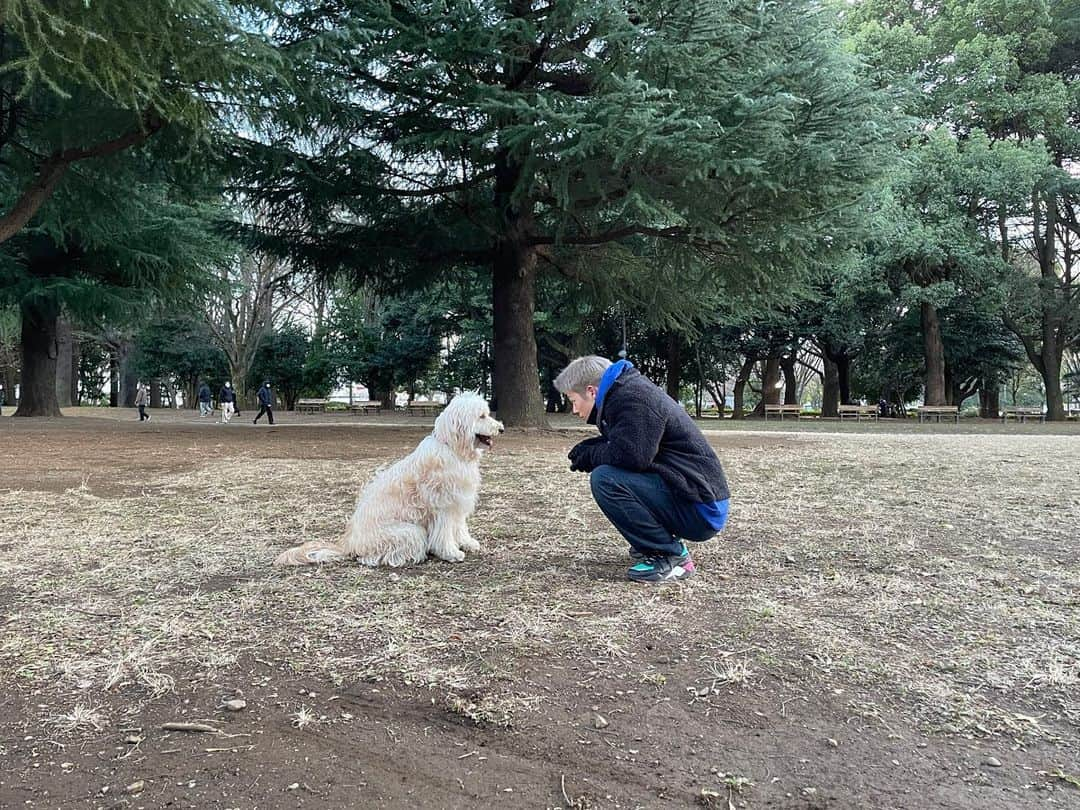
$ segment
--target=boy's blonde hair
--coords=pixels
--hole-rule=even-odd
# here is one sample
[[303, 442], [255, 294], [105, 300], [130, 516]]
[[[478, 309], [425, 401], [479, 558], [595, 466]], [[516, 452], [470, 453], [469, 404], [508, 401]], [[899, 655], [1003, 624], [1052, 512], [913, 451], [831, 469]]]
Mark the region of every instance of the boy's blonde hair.
[[584, 396], [586, 385], [598, 386], [601, 378], [612, 362], [606, 358], [595, 355], [590, 355], [576, 358], [558, 375], [554, 382], [555, 388], [564, 395], [573, 392]]

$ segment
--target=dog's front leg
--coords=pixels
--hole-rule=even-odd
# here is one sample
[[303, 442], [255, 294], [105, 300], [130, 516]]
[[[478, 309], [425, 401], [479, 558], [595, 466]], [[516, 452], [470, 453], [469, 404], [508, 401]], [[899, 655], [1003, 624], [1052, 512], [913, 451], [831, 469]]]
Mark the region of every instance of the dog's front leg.
[[430, 553], [444, 560], [451, 562], [459, 562], [464, 560], [465, 554], [458, 545], [455, 529], [456, 521], [455, 517], [444, 512], [438, 512], [436, 516], [428, 537], [428, 549]]
[[474, 553], [480, 551], [480, 543], [471, 536], [467, 523], [467, 519], [463, 516], [459, 521], [456, 528], [457, 532], [457, 544], [462, 550], [470, 553]]

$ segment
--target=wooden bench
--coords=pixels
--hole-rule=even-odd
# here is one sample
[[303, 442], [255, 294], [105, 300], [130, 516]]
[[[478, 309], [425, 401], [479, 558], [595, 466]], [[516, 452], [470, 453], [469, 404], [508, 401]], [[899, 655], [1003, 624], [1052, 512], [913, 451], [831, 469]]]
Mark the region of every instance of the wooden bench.
[[802, 406], [798, 404], [765, 404], [764, 409], [764, 415], [766, 422], [770, 414], [778, 415], [782, 422], [785, 415], [794, 416], [798, 419], [801, 419]]
[[940, 422], [942, 416], [951, 416], [957, 424], [959, 420], [959, 410], [958, 406], [924, 406], [918, 407], [918, 420], [921, 424], [925, 418], [928, 422], [931, 417], [936, 417], [936, 421]]
[[352, 404], [349, 408], [350, 412], [354, 415], [367, 415], [380, 413], [382, 409], [381, 401], [369, 401]]
[[299, 399], [296, 404], [296, 411], [299, 413], [323, 413], [328, 400], [322, 399], [309, 398], [307, 399]]
[[1029, 418], [1037, 418], [1042, 423], [1045, 419], [1045, 415], [1041, 408], [1029, 407], [1005, 407], [1002, 411], [1001, 420], [1004, 424], [1010, 417], [1014, 418], [1019, 422], [1023, 423]]
[[842, 404], [838, 406], [838, 417], [842, 422], [845, 417], [854, 417], [859, 422], [864, 417], [878, 419], [879, 415], [878, 406], [874, 405], [848, 404]]
[[405, 406], [406, 415], [410, 416], [433, 417], [437, 417], [445, 406], [441, 403], [428, 401], [414, 401]]

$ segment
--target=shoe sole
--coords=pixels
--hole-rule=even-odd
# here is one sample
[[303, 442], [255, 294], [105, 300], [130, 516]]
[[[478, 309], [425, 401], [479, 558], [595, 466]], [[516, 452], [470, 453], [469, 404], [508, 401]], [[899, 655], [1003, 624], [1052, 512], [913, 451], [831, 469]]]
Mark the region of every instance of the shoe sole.
[[[692, 577], [696, 575], [696, 567], [686, 569], [681, 566], [677, 566], [668, 574], [661, 578], [636, 578], [627, 574], [628, 580], [647, 584], [662, 584], [674, 581], [681, 581]], [[677, 568], [681, 573], [676, 573]]]

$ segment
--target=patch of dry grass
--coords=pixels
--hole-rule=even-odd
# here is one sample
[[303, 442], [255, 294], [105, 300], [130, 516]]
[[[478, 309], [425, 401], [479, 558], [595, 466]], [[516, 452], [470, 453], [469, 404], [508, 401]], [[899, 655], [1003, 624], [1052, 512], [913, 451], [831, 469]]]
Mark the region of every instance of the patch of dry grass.
[[[543, 695], [521, 673], [566, 658], [663, 692], [669, 675], [643, 651], [642, 638], [673, 644], [699, 673], [691, 700], [757, 686], [774, 673], [851, 695], [851, 712], [870, 719], [899, 708], [927, 729], [1073, 741], [1080, 716], [1080, 569], [1073, 550], [1080, 517], [1074, 467], [1080, 440], [1072, 437], [824, 434], [777, 437], [725, 434], [734, 446], [721, 451], [735, 495], [732, 522], [721, 540], [694, 548], [701, 576], [682, 585], [657, 589], [626, 583], [624, 546], [590, 501], [586, 478], [566, 471], [563, 448], [548, 444], [502, 448], [486, 460], [481, 505], [471, 524], [484, 550], [459, 566], [435, 562], [398, 572], [347, 565], [284, 571], [269, 568], [275, 553], [290, 544], [339, 533], [359, 488], [380, 462], [232, 458], [224, 485], [220, 466], [192, 464], [181, 474], [143, 480], [119, 497], [97, 497], [85, 486], [58, 493], [13, 490], [0, 493], [0, 518], [10, 544], [0, 559], [0, 580], [13, 584], [14, 601], [3, 625], [0, 664], [6, 683], [52, 691], [54, 705], [77, 708], [51, 714], [58, 728], [93, 730], [91, 706], [110, 693], [145, 700], [172, 690], [179, 675], [212, 681], [248, 657], [275, 658], [299, 673], [320, 673], [339, 683], [396, 679], [434, 690], [447, 710], [482, 724], [525, 724]], [[299, 728], [319, 721], [302, 706], [292, 719]]]

